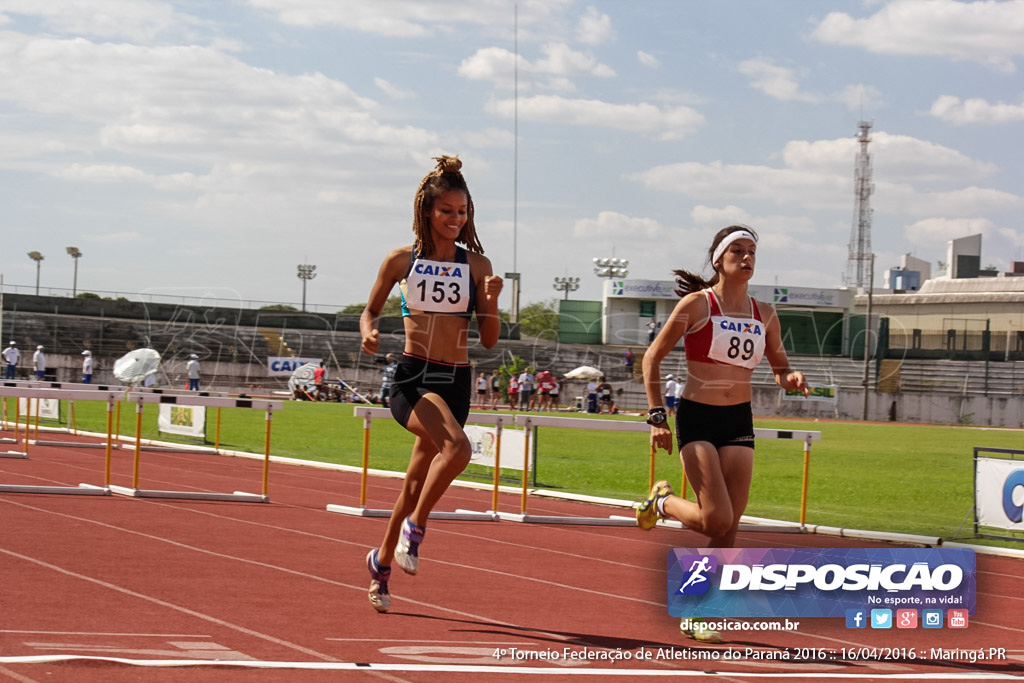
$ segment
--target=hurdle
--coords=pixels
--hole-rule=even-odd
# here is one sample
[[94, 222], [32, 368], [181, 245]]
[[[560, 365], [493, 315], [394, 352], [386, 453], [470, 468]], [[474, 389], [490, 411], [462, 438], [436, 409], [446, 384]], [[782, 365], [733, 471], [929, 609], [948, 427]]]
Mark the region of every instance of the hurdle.
[[[108, 419], [107, 449], [105, 459], [104, 484], [100, 486], [82, 483], [77, 487], [0, 484], [0, 492], [15, 493], [32, 493], [78, 495], [110, 495], [109, 485], [111, 462], [111, 439], [113, 406], [122, 394], [115, 391], [99, 391], [93, 390], [85, 391], [18, 386], [0, 385], [0, 397], [28, 398], [29, 404], [29, 414], [31, 414], [31, 403], [33, 399], [47, 398], [73, 400], [106, 400]], [[24, 450], [20, 457], [29, 458], [28, 418], [26, 421], [26, 430], [23, 438]]]
[[[132, 487], [109, 485], [110, 491], [120, 495], [142, 498], [236, 501], [269, 503], [268, 490], [272, 415], [275, 410], [281, 410], [283, 402], [258, 399], [203, 396], [193, 391], [182, 395], [159, 392], [132, 392], [125, 401], [136, 403], [136, 426], [132, 481]], [[222, 407], [264, 410], [266, 414], [265, 445], [262, 478], [262, 489], [260, 494], [243, 492], [223, 493], [139, 489], [140, 474], [142, 413], [146, 404], [166, 404], [188, 406]]]
[[[373, 509], [367, 507], [367, 487], [369, 468], [369, 449], [372, 420], [376, 418], [392, 419], [391, 409], [359, 406], [354, 408], [354, 416], [363, 418], [363, 444], [359, 507], [331, 504], [326, 505], [326, 511], [361, 517], [391, 517], [392, 509]], [[470, 413], [466, 423], [490, 425], [495, 426], [497, 434], [492, 497], [492, 510], [485, 512], [458, 510], [449, 512], [443, 511], [432, 511], [429, 515], [429, 519], [480, 521], [498, 521], [497, 504], [500, 468], [501, 434], [504, 425], [513, 423], [512, 417], [507, 415], [482, 413]]]
[[[82, 392], [98, 391], [103, 392], [115, 392], [122, 395], [129, 390], [129, 387], [118, 385], [87, 384], [68, 382], [55, 382], [35, 380], [4, 381], [0, 386], [39, 389], [55, 389]], [[105, 448], [107, 444], [94, 442], [56, 441], [39, 440], [38, 435], [38, 419], [36, 438], [32, 443], [45, 446], [57, 446], [69, 448]], [[73, 425], [74, 417], [74, 399], [67, 399], [69, 404], [69, 428], [57, 428], [56, 431], [64, 431], [75, 435], [76, 431]], [[116, 449], [120, 446], [115, 442], [111, 447]], [[56, 428], [48, 428], [49, 432]]]
[[[754, 428], [755, 438], [768, 439], [801, 440], [804, 445], [803, 477], [801, 493], [801, 510], [799, 526], [792, 524], [770, 525], [762, 523], [740, 523], [740, 530], [749, 531], [801, 532], [805, 525], [811, 442], [821, 440], [821, 433], [816, 431], [784, 430]], [[540, 426], [582, 429], [649, 433], [649, 426], [643, 421], [600, 420], [519, 414], [514, 422], [526, 429], [525, 449], [528, 455], [530, 447], [529, 440], [533, 428]], [[521, 510], [519, 514], [499, 513], [500, 519], [528, 523], [568, 524], [617, 526], [636, 526], [636, 517], [612, 516], [605, 518], [566, 517], [547, 515], [531, 515], [527, 513], [528, 486], [527, 474], [524, 469], [522, 481]], [[649, 477], [648, 489], [653, 488], [656, 462], [656, 452], [652, 446], [649, 456]], [[673, 520], [659, 520], [658, 525], [679, 528], [686, 528], [680, 522]], [[544, 491], [535, 490], [533, 495], [551, 495]], [[685, 496], [685, 474], [683, 492]], [[743, 516], [749, 521], [753, 518]]]

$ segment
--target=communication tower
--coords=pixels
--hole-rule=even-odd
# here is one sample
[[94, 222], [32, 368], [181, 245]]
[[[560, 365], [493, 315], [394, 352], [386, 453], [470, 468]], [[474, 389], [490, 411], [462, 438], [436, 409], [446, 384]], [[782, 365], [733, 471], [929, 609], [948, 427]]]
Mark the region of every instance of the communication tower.
[[867, 152], [870, 139], [869, 132], [872, 126], [872, 122], [860, 121], [858, 124], [860, 131], [858, 138], [860, 149], [855, 161], [855, 180], [854, 187], [855, 203], [849, 250], [847, 269], [844, 282], [848, 287], [861, 288], [869, 286], [870, 272], [870, 262], [872, 257], [871, 238], [872, 210], [870, 206], [870, 196], [873, 192], [871, 155]]

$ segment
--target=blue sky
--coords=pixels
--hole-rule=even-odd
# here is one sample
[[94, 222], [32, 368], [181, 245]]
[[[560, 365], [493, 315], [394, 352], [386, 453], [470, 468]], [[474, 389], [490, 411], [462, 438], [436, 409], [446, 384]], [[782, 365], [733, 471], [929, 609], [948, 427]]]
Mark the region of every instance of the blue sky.
[[982, 265], [1004, 269], [1024, 256], [1024, 78], [1024, 0], [957, 2], [950, 0], [843, 1], [519, 0], [225, 0], [221, 2], [138, 0], [0, 0], [0, 268], [7, 291], [34, 292], [36, 266], [26, 252], [42, 251], [41, 293], [72, 288], [74, 264], [65, 247], [80, 248], [77, 290], [298, 303], [303, 293], [296, 265], [318, 265], [306, 291], [309, 306], [326, 311], [364, 300], [387, 251], [411, 240], [412, 194], [437, 154], [460, 154], [476, 206], [479, 235], [497, 273], [522, 272], [523, 303], [560, 298], [553, 277], [580, 277], [576, 298], [599, 299], [602, 280], [593, 273], [593, 257], [629, 258], [630, 279], [670, 279], [673, 268], [701, 269], [713, 232], [732, 222], [748, 223], [762, 234], [755, 283], [832, 288], [843, 283], [853, 218], [853, 174], [858, 120], [872, 121], [875, 279], [907, 253], [937, 265], [952, 238], [983, 233]]

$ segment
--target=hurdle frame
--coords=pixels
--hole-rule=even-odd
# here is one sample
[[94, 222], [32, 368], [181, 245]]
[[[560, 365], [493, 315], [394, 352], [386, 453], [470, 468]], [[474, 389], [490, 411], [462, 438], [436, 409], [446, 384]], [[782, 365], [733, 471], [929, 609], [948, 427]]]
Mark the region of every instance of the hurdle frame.
[[[283, 402], [263, 399], [199, 396], [200, 392], [167, 393], [162, 392], [132, 392], [124, 402], [136, 403], [136, 427], [133, 463], [132, 486], [128, 487], [110, 484], [108, 488], [114, 493], [132, 497], [145, 498], [228, 501], [269, 503], [268, 490], [272, 415], [275, 410], [282, 410]], [[165, 404], [189, 406], [228, 407], [265, 410], [266, 416], [265, 445], [263, 461], [262, 490], [259, 494], [238, 491], [229, 493], [139, 489], [139, 482], [142, 446], [141, 441], [142, 416], [145, 404]]]
[[110, 495], [111, 447], [111, 436], [113, 407], [121, 395], [120, 392], [108, 390], [78, 390], [17, 386], [6, 383], [0, 386], [0, 396], [5, 400], [9, 397], [28, 399], [28, 413], [26, 421], [26, 429], [23, 440], [24, 447], [23, 458], [29, 459], [29, 446], [28, 422], [31, 416], [31, 403], [33, 399], [48, 398], [70, 400], [106, 400], [108, 416], [107, 422], [108, 432], [104, 471], [104, 486], [80, 483], [78, 487], [60, 486], [47, 486], [0, 484], [0, 492], [9, 493], [61, 494], [66, 495]]
[[[391, 409], [362, 406], [355, 406], [354, 416], [363, 418], [363, 442], [360, 490], [360, 498], [358, 507], [335, 504], [326, 505], [327, 511], [354, 516], [384, 518], [390, 517], [393, 509], [374, 509], [366, 507], [366, 495], [369, 472], [369, 449], [372, 420], [376, 418], [392, 419]], [[432, 511], [427, 518], [431, 519], [478, 521], [499, 521], [497, 505], [500, 471], [501, 433], [504, 425], [513, 423], [513, 417], [503, 414], [475, 413], [471, 412], [467, 420], [467, 424], [495, 425], [497, 434], [493, 483], [492, 510], [484, 512], [463, 510], [449, 511]]]

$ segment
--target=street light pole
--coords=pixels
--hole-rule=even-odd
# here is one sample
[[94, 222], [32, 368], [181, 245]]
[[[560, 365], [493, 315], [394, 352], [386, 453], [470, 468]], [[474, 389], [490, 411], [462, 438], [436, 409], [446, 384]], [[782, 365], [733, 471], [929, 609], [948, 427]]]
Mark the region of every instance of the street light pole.
[[33, 260], [37, 263], [37, 272], [35, 292], [37, 296], [39, 295], [40, 273], [40, 268], [41, 262], [45, 257], [38, 251], [32, 251], [28, 253], [29, 258]]
[[555, 277], [553, 287], [557, 290], [566, 292], [564, 298], [567, 301], [569, 292], [578, 290], [580, 278], [578, 277]]
[[302, 305], [302, 311], [306, 313], [306, 286], [307, 282], [315, 277], [316, 265], [302, 264], [298, 266], [298, 276], [303, 282]]
[[73, 291], [73, 298], [77, 296], [77, 279], [78, 259], [82, 256], [82, 252], [76, 247], [70, 246], [66, 248], [67, 252], [74, 260], [74, 268]]

